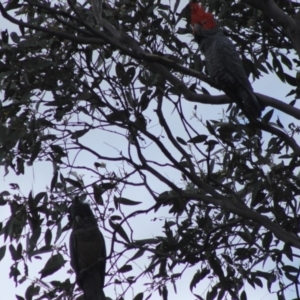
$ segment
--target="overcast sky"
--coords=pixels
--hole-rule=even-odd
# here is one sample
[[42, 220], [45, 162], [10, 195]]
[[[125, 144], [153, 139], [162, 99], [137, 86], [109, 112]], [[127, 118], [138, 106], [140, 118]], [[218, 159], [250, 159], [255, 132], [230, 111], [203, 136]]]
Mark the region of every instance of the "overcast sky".
[[[26, 197], [31, 190], [36, 194], [46, 190], [46, 186], [50, 186], [51, 179], [53, 175], [53, 170], [51, 162], [35, 162], [32, 168], [27, 167], [25, 175], [16, 176], [11, 172], [5, 176], [3, 168], [0, 169], [0, 175], [3, 182], [1, 186], [1, 190], [6, 189], [14, 193], [10, 188], [9, 183], [18, 183], [21, 191]], [[152, 214], [137, 216], [131, 223], [134, 229], [134, 238], [139, 239], [150, 238], [161, 234], [161, 229], [167, 210], [161, 210], [156, 215]], [[255, 91], [275, 98], [287, 102], [294, 99], [284, 97], [292, 88], [284, 84], [274, 75], [271, 74], [256, 81], [253, 85]], [[24, 291], [29, 285], [28, 281], [16, 288], [12, 279], [8, 279], [9, 269], [12, 263], [8, 248], [5, 257], [0, 263], [1, 268], [0, 277], [0, 281], [3, 286], [0, 299], [15, 299], [14, 294], [24, 295]], [[173, 289], [169, 286], [169, 299], [175, 300], [188, 299], [194, 299], [189, 290], [190, 282], [198, 266], [187, 272], [177, 283], [177, 294], [173, 294]], [[80, 140], [83, 143], [90, 145], [98, 144], [99, 150], [104, 155], [112, 155], [113, 149], [110, 145], [120, 145], [119, 139], [115, 136], [109, 136], [109, 145], [107, 143], [107, 137], [103, 136], [94, 136], [92, 134]], [[142, 200], [147, 208], [153, 200], [142, 188], [127, 188], [122, 196], [138, 201]], [[221, 107], [205, 105], [198, 105], [198, 113], [203, 115], [205, 120], [218, 116], [226, 106]], [[250, 287], [246, 285], [246, 291], [249, 299], [255, 299], [272, 300], [277, 296], [271, 294], [265, 289], [255, 291]], [[36, 277], [40, 277], [36, 273], [45, 262], [33, 258], [30, 267], [30, 272], [29, 277], [34, 281]], [[63, 269], [51, 277], [44, 279], [49, 282], [51, 278], [58, 280], [65, 280], [67, 270], [70, 269], [69, 260]], [[172, 114], [172, 109], [166, 110], [169, 114], [168, 118], [174, 118], [174, 127], [171, 129], [178, 132], [178, 136], [185, 134], [181, 126], [177, 126], [177, 116]], [[77, 160], [82, 165], [93, 166], [94, 160], [91, 160], [89, 156], [84, 155], [80, 155]], [[203, 296], [208, 286], [208, 282], [204, 281], [193, 291]], [[183, 100], [183, 105], [188, 118], [192, 113], [194, 104]], [[19, 29], [9, 24], [5, 21], [1, 20], [1, 30], [8, 28], [9, 33], [14, 30], [19, 34]], [[140, 283], [134, 285], [134, 293], [124, 299], [131, 299], [131, 295], [144, 291], [145, 287]], [[9, 213], [6, 206], [1, 208], [0, 219], [3, 222]], [[274, 121], [279, 114], [282, 123], [289, 122], [289, 118], [283, 114], [276, 112], [273, 117]], [[113, 162], [107, 162], [107, 167], [110, 171], [117, 170], [120, 166]], [[165, 186], [156, 180], [155, 187], [158, 192], [164, 192]], [[113, 286], [105, 289], [106, 295], [114, 298], [114, 293]], [[176, 183], [180, 182], [180, 177], [170, 173], [168, 178]], [[64, 233], [59, 242], [64, 242], [68, 244], [68, 237], [69, 233]], [[107, 248], [108, 252], [110, 248], [110, 237], [103, 232], [106, 237]], [[84, 178], [87, 182], [96, 180], [87, 173]], [[158, 294], [154, 294], [151, 300], [161, 299]], [[144, 264], [140, 264], [141, 270], [149, 263], [146, 260]], [[126, 209], [127, 212], [133, 211], [136, 207]], [[295, 71], [288, 71], [291, 75], [295, 76]], [[162, 217], [161, 221], [153, 221], [154, 217], [158, 219]], [[142, 278], [142, 281], [151, 281], [146, 278]], [[268, 267], [264, 266], [264, 271], [268, 271]], [[291, 295], [294, 295], [293, 290], [291, 290]], [[74, 275], [70, 280], [74, 281]], [[152, 151], [151, 147], [150, 149], [144, 151]], [[154, 123], [148, 126], [155, 126]], [[145, 208], [142, 205], [139, 209]], [[159, 160], [161, 157], [155, 157]]]

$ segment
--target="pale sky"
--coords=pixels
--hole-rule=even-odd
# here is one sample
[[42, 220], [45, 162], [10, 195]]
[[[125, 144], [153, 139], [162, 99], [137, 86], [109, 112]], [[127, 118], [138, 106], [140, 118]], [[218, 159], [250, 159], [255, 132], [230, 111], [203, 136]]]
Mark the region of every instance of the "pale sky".
[[[9, 184], [15, 182], [20, 186], [20, 190], [26, 197], [32, 189], [35, 195], [49, 187], [53, 173], [52, 165], [48, 162], [35, 162], [33, 168], [27, 167], [25, 175], [15, 176], [12, 171], [6, 176], [4, 176], [4, 170], [0, 168], [0, 175], [3, 181], [1, 190], [6, 189], [11, 192]], [[131, 220], [131, 224], [134, 230], [134, 239], [142, 239], [154, 237], [161, 234], [161, 229], [168, 210], [164, 209], [155, 214], [150, 214], [138, 216]], [[268, 75], [256, 81], [253, 85], [255, 91], [289, 103], [293, 98], [285, 98], [285, 95], [290, 91], [291, 87], [284, 84], [274, 75]], [[0, 281], [3, 287], [0, 299], [15, 299], [15, 294], [24, 295], [24, 291], [29, 285], [28, 281], [15, 288], [13, 279], [8, 279], [9, 269], [12, 262], [8, 248], [5, 257], [0, 263], [1, 268], [0, 277]], [[184, 273], [184, 277], [177, 281], [177, 293], [176, 295], [169, 284], [169, 299], [175, 300], [188, 299], [195, 299], [189, 290], [190, 282], [199, 265]], [[130, 207], [123, 211], [128, 214], [136, 209], [141, 209], [149, 207], [153, 202], [150, 196], [141, 188], [127, 188], [122, 196], [137, 201], [143, 200], [146, 206]], [[107, 145], [107, 136], [97, 136], [90, 134], [81, 139], [80, 142], [98, 147], [101, 154], [109, 156], [113, 153], [113, 148]], [[257, 290], [253, 290], [249, 285], [245, 285], [248, 299], [267, 300], [272, 300], [277, 296], [273, 294], [269, 294], [266, 288]], [[219, 114], [226, 106], [219, 107], [199, 104], [197, 109], [198, 113], [203, 115], [204, 120], [212, 118], [218, 118]], [[164, 110], [170, 114], [165, 116], [175, 125], [172, 128], [177, 136], [185, 137], [186, 133], [179, 124], [176, 114], [172, 114], [172, 107]], [[42, 262], [33, 258], [29, 268], [29, 278], [33, 280], [38, 276], [37, 271], [40, 270], [49, 255], [41, 255], [43, 258]], [[54, 280], [66, 280], [66, 271], [70, 269], [69, 261], [67, 261], [64, 268], [50, 277], [45, 277], [45, 283]], [[124, 299], [130, 299], [134, 295], [145, 290], [145, 286], [142, 285], [143, 282], [150, 282], [149, 278], [141, 278], [141, 282], [134, 285], [134, 292], [127, 295]], [[79, 155], [77, 161], [81, 165], [93, 166], [95, 160], [86, 155]], [[193, 291], [203, 297], [209, 282], [205, 280], [199, 284]], [[183, 104], [187, 119], [192, 115], [192, 111], [195, 104], [183, 100]], [[152, 179], [152, 182], [157, 192], [162, 192], [166, 189], [164, 185], [156, 180]], [[272, 117], [276, 121], [276, 116], [280, 115], [282, 123], [289, 122], [290, 117], [276, 111]], [[115, 136], [109, 135], [109, 144], [118, 146], [120, 149], [120, 140]], [[177, 184], [180, 182], [180, 174], [175, 174], [170, 172], [167, 176], [171, 180]], [[106, 162], [108, 171], [118, 170], [119, 164], [112, 162]], [[4, 221], [8, 214], [7, 206], [1, 207], [0, 221]], [[157, 160], [161, 159], [159, 152], [152, 153], [153, 148], [149, 147], [144, 151], [150, 155], [154, 155]], [[105, 289], [106, 295], [114, 299], [114, 287], [110, 286]], [[8, 28], [10, 33], [14, 27], [5, 21], [1, 23], [1, 30]], [[64, 233], [58, 242], [62, 242], [68, 244], [68, 237], [69, 233]], [[110, 248], [110, 238], [104, 230], [108, 253]], [[85, 183], [94, 181], [90, 174], [85, 174], [84, 178]], [[154, 293], [150, 299], [157, 300], [161, 298], [158, 293]], [[139, 260], [141, 270], [150, 262], [146, 260], [144, 264]], [[147, 126], [153, 126], [152, 131], [156, 131], [155, 123]], [[127, 276], [137, 275], [130, 272], [125, 275]], [[152, 219], [162, 217], [158, 222]], [[268, 271], [267, 264], [264, 268], [264, 271]], [[74, 282], [74, 276], [72, 276], [70, 281]], [[295, 70], [290, 74], [295, 76]], [[291, 295], [295, 295], [293, 290], [291, 290]], [[124, 263], [129, 256], [124, 258]], [[159, 125], [156, 130], [160, 130]], [[99, 211], [103, 211], [102, 206]], [[117, 152], [114, 153], [117, 157]], [[193, 120], [190, 122], [197, 122]], [[19, 32], [17, 27], [16, 31]]]

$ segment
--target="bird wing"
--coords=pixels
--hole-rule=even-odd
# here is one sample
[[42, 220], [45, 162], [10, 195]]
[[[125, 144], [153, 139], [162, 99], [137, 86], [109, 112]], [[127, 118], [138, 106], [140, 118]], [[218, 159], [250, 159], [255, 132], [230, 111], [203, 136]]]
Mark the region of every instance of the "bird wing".
[[227, 77], [222, 79], [226, 83], [228, 81], [229, 85], [223, 89], [226, 93], [226, 88], [233, 88], [231, 92], [237, 97], [238, 95], [240, 101], [239, 102], [243, 101], [243, 105], [248, 111], [251, 110], [251, 114], [256, 118], [261, 114], [262, 107], [254, 93], [251, 85], [246, 74], [241, 60], [233, 44], [227, 37], [223, 36], [223, 37], [219, 39], [215, 46], [216, 55], [218, 58], [220, 64], [222, 65], [223, 71], [225, 71], [223, 76]]
[[244, 89], [248, 89], [252, 91], [252, 88], [244, 69], [242, 62], [232, 42], [226, 37], [223, 35], [218, 37], [218, 39], [215, 45], [216, 56], [217, 56], [220, 64], [224, 67], [225, 71], [229, 73]]
[[105, 240], [97, 225], [97, 222], [90, 208], [84, 204], [77, 204], [72, 207], [71, 214], [73, 221], [73, 229], [70, 238], [70, 247], [71, 265], [75, 272], [78, 285], [83, 291], [85, 300], [104, 300], [105, 296], [103, 291], [105, 276], [106, 254]]
[[80, 228], [73, 231], [70, 240], [71, 264], [75, 272], [76, 272], [77, 282], [80, 288], [84, 291], [85, 299], [88, 300], [99, 300], [105, 299], [103, 291], [105, 275], [106, 256], [106, 252], [104, 238], [97, 226], [89, 228]]
[[77, 276], [78, 272], [79, 274], [79, 269], [77, 260], [76, 243], [75, 234], [74, 229], [71, 233], [69, 243], [69, 248], [71, 260], [70, 263]]

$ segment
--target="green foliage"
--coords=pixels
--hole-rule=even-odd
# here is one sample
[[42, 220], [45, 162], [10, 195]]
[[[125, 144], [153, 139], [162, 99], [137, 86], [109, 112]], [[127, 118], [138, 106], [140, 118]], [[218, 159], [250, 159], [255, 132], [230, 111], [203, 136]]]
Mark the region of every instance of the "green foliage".
[[[179, 1], [170, 2], [125, 0], [115, 1], [114, 5], [103, 3], [102, 16], [113, 28], [104, 23], [102, 28], [96, 24], [90, 4], [73, 1], [8, 1], [6, 8], [0, 4], [2, 16], [19, 27], [14, 31], [2, 31], [0, 54], [0, 162], [6, 173], [12, 172], [18, 175], [28, 174], [31, 167], [40, 162], [51, 162], [54, 174], [48, 181], [49, 187], [35, 195], [34, 190], [24, 197], [17, 183], [10, 184], [11, 191], [0, 190], [0, 205], [10, 207], [9, 219], [1, 220], [0, 231], [6, 245], [0, 246], [0, 260], [11, 254], [10, 276], [15, 283], [27, 286], [24, 297], [18, 295], [16, 299], [75, 299], [79, 293], [67, 277], [62, 282], [49, 277], [69, 269], [65, 234], [70, 228], [67, 217], [69, 205], [75, 197], [91, 201], [105, 236], [111, 240], [106, 281], [118, 295], [106, 294], [113, 299], [129, 299], [128, 290], [147, 277], [144, 291], [135, 290], [131, 297], [136, 300], [149, 299], [153, 293], [158, 293], [163, 300], [168, 299], [171, 285], [176, 286], [189, 270], [191, 298], [204, 299], [250, 299], [244, 288], [247, 283], [255, 289], [266, 288], [283, 300], [289, 288], [296, 291], [293, 295], [298, 299], [299, 263], [299, 199], [300, 191], [299, 168], [300, 151], [297, 145], [299, 110], [294, 107], [299, 96], [299, 79], [286, 73], [299, 66], [299, 60], [289, 55], [294, 46], [282, 29], [261, 10], [246, 5], [241, 1], [202, 1], [216, 14], [227, 35], [236, 43], [246, 71], [255, 80], [273, 73], [290, 89], [289, 95], [295, 97], [290, 105], [262, 99], [266, 105], [261, 122], [279, 131], [266, 134], [265, 127], [249, 123], [232, 103], [224, 115], [205, 114], [204, 109], [214, 104], [229, 103], [228, 99], [219, 101], [200, 85], [205, 82], [214, 86], [213, 81], [198, 69], [205, 71], [190, 29], [183, 18], [178, 22], [180, 14]], [[137, 238], [134, 232], [139, 229], [134, 220], [138, 217], [144, 218], [152, 213], [155, 224], [163, 221], [159, 234]], [[283, 12], [293, 17], [299, 5], [294, 1], [276, 1]], [[32, 261], [42, 258], [47, 262], [39, 266], [40, 279], [30, 280], [29, 271]], [[274, 108], [282, 110], [289, 115], [289, 119], [282, 118]], [[104, 145], [111, 145], [110, 152], [104, 150]], [[132, 199], [125, 193], [133, 189]], [[198, 103], [192, 108], [189, 102]]]

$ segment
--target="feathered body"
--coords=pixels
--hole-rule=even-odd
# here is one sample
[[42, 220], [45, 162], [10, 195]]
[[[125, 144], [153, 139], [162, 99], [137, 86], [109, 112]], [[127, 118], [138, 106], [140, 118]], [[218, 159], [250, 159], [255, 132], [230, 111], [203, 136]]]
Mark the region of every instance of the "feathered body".
[[191, 25], [193, 26], [195, 39], [199, 46], [200, 51], [204, 54], [208, 73], [229, 97], [236, 102], [248, 118], [253, 119], [260, 117], [262, 108], [256, 96], [248, 79], [238, 54], [232, 42], [226, 37], [218, 26], [212, 14], [205, 12], [203, 8], [196, 3], [190, 3], [191, 15]]
[[98, 227], [96, 219], [88, 204], [82, 203], [78, 201], [78, 202], [71, 205], [71, 220], [73, 224], [73, 229], [70, 238], [70, 247], [71, 265], [76, 274], [76, 279], [78, 286], [84, 291], [84, 300], [106, 300], [105, 295], [103, 291], [105, 275], [106, 255], [106, 250], [104, 238]]

